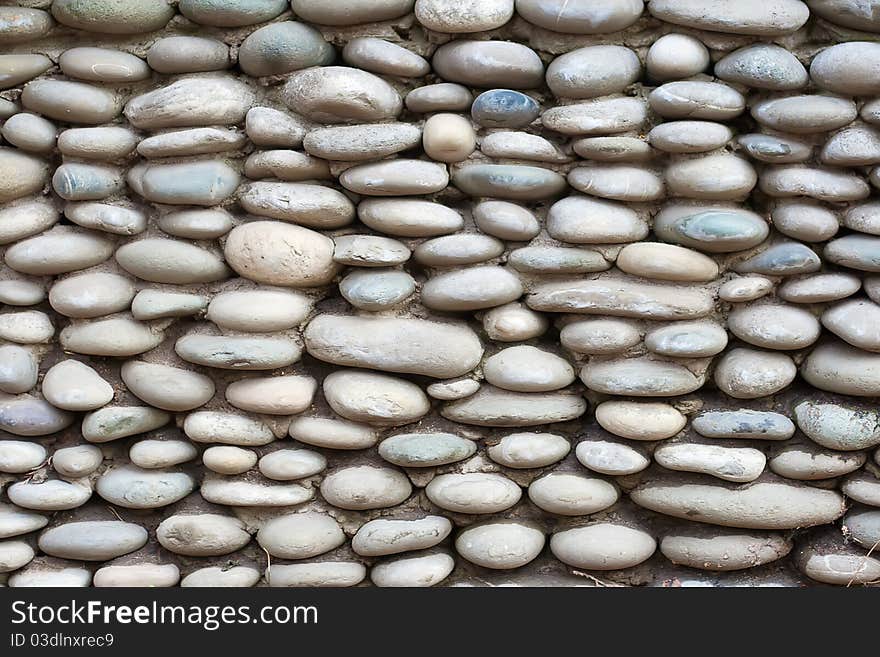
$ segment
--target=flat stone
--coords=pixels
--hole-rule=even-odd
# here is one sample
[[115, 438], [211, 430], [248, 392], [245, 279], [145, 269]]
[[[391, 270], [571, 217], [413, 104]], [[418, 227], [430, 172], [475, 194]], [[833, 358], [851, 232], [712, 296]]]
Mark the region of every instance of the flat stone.
[[712, 438], [750, 439], [769, 440], [777, 441], [790, 439], [793, 435], [795, 430], [794, 424], [787, 416], [774, 412], [743, 409], [728, 411], [707, 411], [693, 418], [691, 425], [693, 429], [701, 435]]
[[345, 541], [345, 535], [340, 526], [331, 516], [320, 513], [307, 512], [280, 516], [272, 519], [262, 526], [257, 535], [257, 540], [261, 547], [273, 556], [285, 559], [300, 559], [314, 557], [337, 547]]
[[714, 375], [715, 384], [726, 394], [738, 399], [753, 399], [771, 395], [788, 386], [795, 378], [797, 369], [791, 358], [785, 354], [738, 347], [727, 352], [717, 363]]
[[478, 514], [496, 513], [511, 507], [520, 499], [522, 492], [517, 484], [500, 474], [478, 473], [450, 474], [440, 475], [431, 480], [425, 491], [431, 502], [443, 509], [459, 513]]
[[385, 508], [398, 505], [409, 497], [412, 490], [409, 480], [399, 471], [387, 468], [379, 468], [368, 466], [356, 466], [337, 470], [327, 475], [321, 483], [320, 490], [326, 502], [341, 509], [358, 510]]
[[452, 532], [452, 523], [442, 516], [431, 515], [410, 520], [381, 518], [369, 521], [360, 527], [351, 542], [352, 550], [362, 556], [380, 556], [430, 548], [444, 540]]
[[453, 421], [480, 426], [511, 427], [533, 426], [566, 421], [579, 417], [587, 411], [587, 404], [581, 397], [566, 393], [521, 393], [505, 391], [485, 384], [478, 392], [466, 398], [445, 404], [440, 414]]
[[529, 499], [537, 506], [543, 510], [556, 515], [571, 516], [581, 516], [599, 512], [613, 505], [618, 500], [618, 491], [614, 485], [600, 478], [565, 472], [552, 472], [532, 481], [528, 488]]
[[83, 437], [88, 441], [94, 443], [102, 443], [154, 430], [165, 425], [170, 419], [170, 414], [150, 407], [128, 406], [107, 406], [86, 415], [83, 420], [82, 427]]
[[657, 512], [692, 521], [750, 529], [791, 529], [797, 527], [807, 527], [831, 522], [844, 513], [843, 497], [835, 491], [785, 483], [778, 480], [761, 481], [744, 486], [698, 483], [702, 480], [661, 478], [643, 483], [629, 494], [636, 504]]
[[412, 433], [410, 434], [400, 434], [387, 438], [380, 443], [378, 448], [379, 454], [382, 458], [391, 463], [403, 467], [430, 467], [458, 462], [470, 457], [476, 452], [476, 444], [472, 441], [453, 434], [443, 433]]
[[148, 534], [143, 527], [135, 523], [118, 521], [84, 521], [64, 523], [48, 529], [40, 534], [38, 542], [40, 549], [51, 556], [82, 561], [106, 561], [137, 550], [147, 542]]
[[655, 539], [644, 531], [621, 525], [609, 523], [602, 523], [560, 531], [553, 534], [550, 543], [550, 549], [557, 558], [568, 565], [589, 570], [616, 570], [633, 567], [646, 560], [654, 553], [657, 545]]
[[604, 440], [584, 440], [577, 444], [575, 452], [578, 461], [585, 467], [593, 471], [612, 476], [622, 476], [637, 473], [647, 468], [651, 462], [650, 458], [642, 451], [621, 442], [615, 442]]
[[556, 463], [561, 460], [567, 455], [571, 448], [569, 441], [560, 435], [548, 433], [517, 433], [504, 436], [499, 442], [488, 447], [486, 452], [490, 459], [504, 466], [516, 469], [524, 469], [544, 467]]
[[868, 406], [851, 404], [847, 405], [806, 400], [801, 402], [794, 407], [794, 413], [799, 429], [816, 443], [828, 449], [850, 451], [870, 448], [880, 444], [880, 414]]
[[816, 388], [842, 394], [857, 396], [876, 396], [880, 390], [880, 356], [872, 352], [866, 352], [841, 342], [827, 342], [816, 347], [809, 355], [801, 367], [801, 374], [805, 380]]
[[197, 443], [219, 443], [240, 446], [262, 446], [274, 441], [275, 437], [268, 425], [257, 419], [231, 413], [216, 411], [198, 411], [187, 415], [183, 425], [183, 429], [188, 438]]
[[518, 568], [534, 560], [544, 547], [545, 537], [542, 531], [529, 524], [507, 521], [509, 522], [493, 522], [469, 526], [457, 536], [455, 543], [457, 552], [468, 561], [483, 567], [493, 569], [509, 569]]
[[193, 479], [185, 473], [148, 470], [130, 466], [121, 466], [109, 470], [99, 477], [96, 484], [96, 492], [104, 499], [112, 504], [131, 509], [141, 509], [156, 508], [172, 504], [189, 494], [195, 486]]
[[628, 439], [649, 441], [666, 439], [676, 435], [686, 426], [687, 418], [672, 406], [662, 403], [650, 402], [606, 401], [598, 405], [595, 410], [596, 419], [602, 428], [611, 433]]

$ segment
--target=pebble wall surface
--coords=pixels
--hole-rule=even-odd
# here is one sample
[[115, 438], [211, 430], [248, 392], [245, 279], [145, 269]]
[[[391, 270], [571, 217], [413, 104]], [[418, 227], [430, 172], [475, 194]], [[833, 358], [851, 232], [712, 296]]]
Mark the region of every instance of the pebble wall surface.
[[8, 586], [859, 586], [880, 583], [880, 59], [880, 0], [23, 0], [0, 8], [0, 582]]

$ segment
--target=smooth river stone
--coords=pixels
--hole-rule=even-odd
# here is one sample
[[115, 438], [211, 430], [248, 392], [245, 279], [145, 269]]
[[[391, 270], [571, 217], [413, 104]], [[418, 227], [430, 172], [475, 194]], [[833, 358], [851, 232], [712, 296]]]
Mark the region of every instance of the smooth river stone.
[[367, 568], [361, 563], [345, 561], [323, 561], [307, 563], [274, 565], [271, 569], [267, 568], [265, 574], [266, 583], [272, 587], [300, 587], [304, 588], [319, 587], [350, 587], [355, 586], [364, 580], [367, 574]]
[[56, 408], [42, 399], [25, 395], [7, 396], [0, 401], [0, 430], [19, 436], [44, 436], [60, 431], [70, 425], [74, 419], [74, 415]]
[[379, 455], [388, 462], [403, 467], [430, 467], [458, 462], [470, 457], [476, 452], [476, 444], [472, 441], [453, 434], [443, 433], [412, 433], [408, 434], [400, 434], [387, 438], [380, 443], [378, 449]]
[[[373, 271], [354, 270], [339, 282], [340, 293], [347, 301], [357, 308], [365, 310], [377, 311], [392, 307], [409, 297], [415, 290], [416, 282], [407, 272], [393, 269]], [[352, 262], [344, 262], [353, 266], [358, 266], [357, 258], [351, 258]], [[388, 262], [380, 264], [401, 264]], [[341, 261], [337, 252], [336, 260]]]
[[749, 157], [758, 161], [776, 164], [804, 162], [810, 158], [813, 150], [811, 145], [799, 140], [777, 136], [756, 133], [738, 136], [737, 142]]
[[745, 85], [752, 88], [785, 91], [795, 90], [806, 86], [810, 79], [804, 67], [788, 49], [772, 44], [756, 44], [739, 49], [724, 57], [716, 63], [714, 70], [716, 76], [725, 81]]
[[305, 512], [275, 517], [264, 524], [257, 534], [257, 541], [263, 549], [273, 556], [283, 559], [301, 559], [313, 557], [329, 551], [341, 545], [345, 540], [345, 534], [335, 519], [323, 513]]
[[765, 240], [769, 233], [769, 225], [760, 215], [744, 209], [726, 206], [671, 204], [663, 207], [655, 217], [654, 228], [656, 236], [663, 240], [711, 253], [723, 253], [743, 250], [756, 246]]
[[190, 284], [216, 281], [227, 277], [229, 272], [221, 258], [211, 252], [184, 241], [156, 238], [148, 238], [123, 245], [116, 252], [117, 261], [123, 269], [141, 279], [154, 282], [176, 284]]
[[98, 124], [110, 122], [117, 117], [122, 109], [122, 98], [112, 90], [84, 83], [50, 79], [40, 79], [29, 83], [25, 86], [21, 96], [21, 102], [27, 108], [46, 117], [67, 123]]
[[37, 484], [26, 480], [14, 483], [5, 490], [10, 502], [19, 507], [39, 511], [51, 511], [68, 510], [82, 506], [92, 496], [92, 490], [90, 486], [84, 484], [52, 479]]
[[130, 466], [122, 466], [108, 470], [97, 480], [96, 491], [101, 497], [112, 504], [131, 509], [145, 509], [162, 507], [174, 503], [189, 494], [195, 486], [193, 479], [185, 473], [148, 470]]
[[549, 246], [532, 246], [511, 251], [508, 257], [508, 263], [519, 272], [539, 274], [580, 274], [608, 270], [611, 265], [599, 252], [587, 249], [569, 248]]
[[77, 47], [66, 50], [59, 58], [59, 66], [64, 74], [69, 77], [98, 82], [113, 83], [134, 82], [147, 79], [151, 76], [151, 71], [148, 65], [140, 58], [122, 51], [102, 48], [84, 47]]
[[48, 524], [48, 519], [46, 516], [19, 508], [12, 504], [0, 504], [0, 538], [8, 538], [31, 532], [40, 529]]
[[677, 443], [673, 444], [663, 444], [654, 451], [653, 458], [659, 465], [670, 470], [701, 473], [707, 474], [724, 480], [742, 483], [752, 481], [758, 478], [763, 470], [767, 459], [762, 451], [752, 448], [738, 448], [690, 443]]
[[239, 195], [239, 201], [244, 209], [252, 214], [287, 221], [305, 226], [325, 229], [336, 228], [346, 225], [354, 219], [355, 209], [351, 201], [342, 193], [332, 188], [312, 184], [289, 182], [256, 182], [245, 186]]
[[258, 461], [258, 455], [251, 450], [233, 446], [219, 445], [207, 448], [202, 454], [202, 462], [207, 469], [220, 474], [233, 475], [245, 473], [256, 465]]
[[430, 501], [442, 509], [459, 513], [476, 514], [496, 513], [509, 508], [518, 502], [522, 494], [520, 487], [515, 483], [501, 474], [474, 472], [476, 473], [446, 474], [435, 477], [427, 486], [425, 491]]
[[845, 343], [837, 342], [826, 342], [816, 347], [809, 355], [801, 367], [801, 375], [809, 383], [818, 389], [854, 396], [877, 396], [880, 392], [880, 354], [860, 350]]
[[114, 388], [92, 368], [77, 360], [69, 359], [58, 362], [45, 373], [41, 389], [44, 396], [52, 405], [65, 410], [74, 411], [84, 411], [96, 409], [110, 402], [114, 396]]
[[786, 416], [775, 412], [744, 409], [727, 411], [718, 410], [704, 412], [692, 419], [691, 427], [701, 435], [712, 438], [751, 439], [780, 441], [790, 439], [795, 431], [794, 423]]
[[245, 566], [235, 566], [228, 568], [220, 566], [210, 566], [194, 570], [180, 580], [180, 587], [206, 588], [213, 587], [239, 587], [248, 588], [256, 585], [261, 576], [257, 569]]
[[229, 47], [222, 42], [212, 38], [192, 36], [170, 36], [159, 39], [153, 43], [146, 55], [147, 62], [152, 69], [159, 73], [170, 74], [204, 72], [222, 70], [230, 66]]
[[348, 190], [358, 194], [373, 196], [392, 196], [425, 195], [441, 191], [446, 188], [449, 178], [445, 165], [440, 163], [421, 160], [399, 158], [380, 162], [357, 165], [346, 170], [339, 176], [339, 183]]
[[418, 519], [407, 519], [381, 518], [369, 521], [362, 525], [352, 539], [351, 545], [354, 552], [362, 556], [380, 556], [430, 548], [444, 540], [452, 532], [452, 523], [443, 516], [429, 515]]
[[860, 299], [854, 299], [839, 303], [825, 310], [821, 317], [822, 325], [830, 331], [854, 346], [870, 351], [880, 351], [880, 306], [868, 300]]
[[552, 93], [558, 98], [583, 99], [609, 95], [621, 92], [639, 79], [641, 72], [641, 64], [636, 54], [627, 47], [616, 45], [598, 45], [575, 49], [555, 58], [547, 68], [546, 75], [546, 82]]
[[773, 290], [773, 281], [767, 278], [760, 276], [744, 276], [730, 279], [721, 285], [719, 289], [719, 299], [732, 303], [739, 303], [751, 301], [765, 296]]
[[474, 394], [466, 398], [448, 403], [441, 410], [441, 416], [453, 421], [479, 426], [502, 427], [516, 427], [533, 426], [571, 420], [584, 414], [587, 409], [587, 402], [579, 396], [566, 393], [520, 393], [507, 391], [485, 384]]
[[646, 560], [653, 554], [657, 546], [653, 537], [644, 531], [622, 525], [609, 523], [601, 523], [564, 530], [553, 534], [550, 543], [551, 551], [559, 560], [568, 565], [589, 570], [618, 570], [633, 567]]
[[180, 205], [214, 206], [220, 204], [234, 193], [240, 181], [240, 176], [236, 171], [220, 161], [202, 161], [163, 165], [149, 165], [140, 178], [141, 194], [145, 199], [157, 203]]
[[758, 181], [757, 173], [748, 161], [738, 156], [722, 153], [673, 162], [665, 169], [665, 177], [669, 195], [704, 200], [733, 200], [746, 198]]
[[370, 235], [345, 235], [334, 238], [334, 262], [355, 267], [372, 267], [393, 266], [402, 264], [409, 260], [411, 253], [410, 249], [400, 241], [385, 237]]
[[343, 49], [342, 55], [343, 61], [353, 67], [382, 75], [414, 78], [421, 77], [430, 72], [430, 67], [426, 60], [419, 55], [402, 46], [387, 40], [373, 37], [356, 37], [348, 42]]
[[42, 200], [26, 200], [19, 203], [10, 205], [0, 211], [0, 244], [9, 244], [42, 232], [56, 224], [60, 218], [57, 210], [52, 204]]
[[240, 124], [254, 101], [254, 94], [244, 83], [232, 78], [207, 76], [180, 79], [172, 83], [131, 99], [125, 107], [125, 116], [134, 127], [147, 130], [175, 127], [191, 127]]
[[0, 472], [12, 474], [22, 474], [39, 468], [46, 460], [47, 453], [44, 447], [38, 444], [24, 441], [4, 440], [0, 442]]
[[723, 351], [728, 342], [728, 335], [723, 326], [709, 321], [695, 321], [693, 322], [677, 322], [658, 327], [647, 332], [645, 336], [645, 345], [651, 352], [667, 356], [695, 358], [713, 356]]
[[677, 25], [716, 32], [760, 36], [779, 36], [794, 32], [806, 23], [810, 14], [808, 6], [798, 0], [742, 0], [733, 4], [726, 0], [652, 0], [647, 8], [655, 18]]
[[789, 479], [808, 481], [824, 480], [842, 476], [850, 473], [862, 467], [867, 459], [867, 455], [863, 453], [850, 453], [844, 454], [829, 450], [824, 450], [810, 443], [784, 446], [780, 449], [774, 451], [769, 461], [769, 467], [772, 472]]
[[281, 97], [287, 106], [311, 120], [322, 123], [355, 123], [376, 122], [395, 118], [401, 112], [403, 104], [398, 92], [382, 78], [360, 69], [336, 66], [319, 66], [296, 72], [288, 78], [281, 90]]
[[484, 375], [487, 381], [497, 387], [518, 392], [541, 392], [555, 390], [565, 387], [575, 380], [574, 370], [568, 362], [552, 353], [527, 345], [507, 347], [487, 359], [483, 365]]
[[151, 289], [144, 289], [137, 293], [131, 303], [132, 315], [139, 320], [149, 320], [170, 317], [183, 317], [195, 315], [204, 310], [208, 304], [207, 297], [195, 294], [181, 293]]
[[709, 528], [698, 526], [690, 526], [676, 529], [662, 537], [660, 549], [664, 556], [675, 564], [710, 571], [730, 571], [751, 568], [775, 561], [786, 556], [793, 547], [792, 541], [781, 534], [748, 533], [718, 528]]
[[548, 513], [566, 516], [581, 516], [598, 512], [613, 505], [618, 500], [618, 491], [614, 485], [602, 479], [576, 473], [560, 472], [551, 472], [531, 482], [528, 488], [529, 499], [537, 506]]
[[516, 200], [533, 200], [549, 198], [559, 195], [567, 188], [566, 180], [556, 172], [539, 167], [520, 165], [496, 164], [467, 164], [453, 171], [451, 178], [452, 184], [467, 195], [479, 197], [491, 197]]
[[[360, 317], [320, 314], [310, 321], [304, 333], [305, 346], [310, 355], [320, 360], [338, 365], [367, 368], [400, 373], [416, 374], [438, 378], [450, 378], [466, 374], [479, 363], [483, 352], [482, 346], [476, 334], [464, 325], [441, 323], [412, 318]], [[423, 349], [426, 344], [432, 345], [432, 350]]]
[[14, 149], [8, 148], [0, 148], [0, 198], [0, 202], [8, 202], [40, 191], [49, 179], [47, 165], [37, 158]]
[[546, 283], [536, 286], [527, 297], [528, 306], [537, 311], [598, 314], [658, 320], [672, 320], [698, 318], [710, 314], [714, 304], [712, 296], [707, 290], [691, 287], [641, 283], [633, 280], [604, 278], [556, 283]]
[[301, 449], [283, 449], [268, 453], [259, 460], [259, 471], [267, 478], [278, 481], [287, 481], [305, 478], [323, 471], [327, 466], [327, 459], [322, 455], [313, 451]]
[[415, 250], [413, 254], [416, 261], [424, 265], [437, 267], [466, 265], [478, 263], [493, 259], [503, 254], [505, 247], [504, 243], [491, 236], [474, 233], [465, 233], [434, 238], [421, 243]]
[[809, 134], [825, 132], [843, 127], [855, 119], [857, 115], [856, 105], [850, 100], [834, 96], [812, 95], [802, 95], [768, 99], [755, 103], [751, 108], [751, 113], [754, 119], [763, 125], [777, 131], [798, 134]]
[[814, 442], [829, 449], [849, 451], [867, 449], [880, 444], [880, 414], [870, 406], [852, 404], [848, 405], [807, 400], [801, 402], [793, 408], [798, 428]]
[[0, 347], [0, 391], [9, 394], [23, 393], [32, 389], [37, 384], [39, 364], [35, 355], [30, 349], [16, 345], [5, 345]]
[[501, 342], [516, 342], [537, 337], [545, 333], [549, 326], [549, 322], [545, 316], [529, 309], [519, 303], [511, 303], [491, 309], [483, 315], [483, 328], [490, 339]]
[[196, 448], [190, 441], [182, 440], [160, 440], [146, 439], [136, 442], [129, 450], [129, 458], [133, 464], [145, 469], [160, 469], [180, 464], [194, 459], [200, 454]]
[[440, 203], [419, 199], [397, 198], [387, 198], [371, 199], [367, 198], [358, 203], [358, 217], [367, 226], [379, 232], [402, 237], [431, 237], [457, 232], [463, 225], [463, 218], [458, 212]]
[[506, 41], [482, 41], [456, 40], [440, 46], [435, 52], [432, 61], [432, 65], [437, 75], [447, 81], [481, 88], [500, 86], [516, 89], [530, 89], [539, 87], [543, 83], [544, 66], [536, 52], [523, 44]]
[[523, 294], [523, 287], [518, 277], [507, 269], [494, 266], [465, 268], [431, 277], [423, 286], [421, 292], [421, 301], [425, 307], [436, 310], [456, 312], [495, 307], [515, 300]]
[[323, 385], [324, 397], [332, 409], [339, 415], [350, 420], [379, 425], [398, 425], [410, 423], [426, 415], [430, 409], [430, 403], [420, 387], [408, 380], [368, 371], [354, 370], [336, 370], [324, 378]]
[[826, 244], [822, 254], [826, 260], [838, 265], [861, 271], [874, 272], [880, 272], [880, 238], [873, 236], [854, 234], [850, 234], [830, 241]]
[[213, 556], [229, 554], [245, 546], [250, 540], [250, 535], [245, 529], [244, 523], [235, 518], [216, 514], [200, 514], [196, 515], [175, 515], [165, 518], [159, 525], [156, 531], [157, 538], [162, 547], [174, 553], [189, 556]]
[[731, 484], [707, 484], [701, 479], [665, 477], [644, 482], [630, 492], [630, 498], [638, 505], [657, 512], [690, 521], [750, 529], [792, 529], [830, 523], [843, 514], [845, 509], [843, 496], [834, 491], [787, 483], [777, 479], [756, 482], [746, 486]]
[[337, 470], [327, 475], [320, 484], [320, 492], [326, 502], [333, 506], [348, 510], [364, 510], [384, 508], [395, 506], [407, 499], [412, 491], [411, 484], [405, 475], [397, 470], [367, 466], [355, 466]]
[[709, 52], [704, 44], [694, 36], [677, 33], [669, 33], [663, 35], [651, 44], [646, 57], [646, 66], [649, 77], [662, 82], [679, 79], [685, 79], [705, 71], [710, 62]]
[[624, 164], [603, 164], [581, 166], [571, 170], [567, 177], [568, 183], [577, 190], [586, 194], [603, 198], [636, 203], [660, 199], [666, 195], [663, 179], [651, 170], [643, 167]]
[[290, 5], [296, 15], [306, 21], [322, 25], [345, 26], [385, 21], [398, 18], [412, 11], [414, 0], [361, 0], [351, 0], [344, 5], [330, 4], [326, 3], [321, 0], [291, 0]]
[[115, 317], [113, 318], [82, 322], [69, 325], [62, 330], [59, 336], [59, 341], [65, 350], [76, 353], [97, 356], [127, 357], [146, 352], [160, 345], [165, 334], [151, 326], [126, 317]]
[[303, 139], [303, 148], [312, 156], [329, 160], [346, 161], [356, 161], [376, 159], [415, 147], [421, 142], [422, 131], [418, 126], [407, 123], [384, 123], [344, 126], [336, 126], [317, 128], [308, 132]]
[[826, 169], [797, 164], [766, 168], [762, 173], [759, 188], [769, 196], [778, 198], [799, 197], [803, 196], [829, 202], [842, 202], [859, 200], [870, 196], [870, 189], [867, 183], [856, 175], [832, 169]]
[[94, 443], [102, 443], [154, 430], [165, 425], [171, 418], [168, 413], [149, 407], [127, 406], [119, 406], [113, 407], [107, 406], [88, 414], [84, 417], [81, 430], [84, 438], [88, 441]]
[[687, 394], [700, 388], [705, 383], [705, 377], [695, 375], [687, 368], [674, 362], [652, 360], [646, 357], [598, 361], [592, 360], [580, 371], [580, 378], [589, 389], [605, 394], [644, 397], [659, 396], [663, 397]]
[[40, 549], [45, 553], [56, 557], [81, 561], [106, 561], [140, 549], [147, 541], [149, 535], [143, 527], [135, 523], [118, 521], [83, 521], [70, 522], [49, 528], [40, 534], [38, 542]]
[[297, 417], [290, 423], [289, 432], [290, 437], [302, 443], [330, 449], [353, 450], [365, 449], [373, 446], [378, 441], [378, 431], [369, 425], [338, 419], [311, 417]]
[[461, 2], [457, 0], [418, 0], [415, 5], [415, 17], [421, 25], [433, 31], [451, 34], [481, 32], [499, 28], [510, 20], [514, 12], [514, 0], [465, 0]]
[[[15, 6], [5, 6], [0, 9], [0, 40], [5, 44], [19, 43], [41, 38], [47, 34], [54, 25], [52, 17], [48, 12], [38, 9]], [[47, 3], [37, 3], [47, 7]]]
[[571, 446], [568, 440], [562, 436], [548, 433], [516, 433], [505, 436], [497, 443], [488, 447], [485, 452], [493, 461], [509, 468], [520, 469], [538, 468], [548, 466], [561, 460], [569, 453]]
[[653, 90], [648, 97], [649, 104], [656, 113], [667, 119], [699, 119], [715, 121], [725, 121], [736, 117], [744, 111], [746, 102], [742, 94], [725, 84], [701, 81], [676, 81], [667, 83]]
[[686, 426], [687, 418], [671, 405], [652, 402], [606, 401], [598, 405], [595, 410], [595, 417], [601, 427], [612, 434], [633, 440], [651, 441], [667, 439], [679, 433]]
[[61, 476], [76, 478], [88, 475], [98, 469], [103, 460], [103, 452], [97, 446], [86, 444], [58, 449], [52, 454], [52, 466]]
[[324, 285], [330, 282], [337, 272], [338, 267], [333, 261], [333, 241], [320, 233], [301, 227], [274, 221], [254, 221], [237, 226], [227, 236], [224, 251], [228, 265], [243, 277], [265, 284], [295, 287], [312, 287]]
[[856, 96], [873, 96], [880, 93], [880, 71], [878, 71], [877, 62], [880, 57], [880, 45], [869, 41], [852, 41], [845, 43], [837, 43], [824, 49], [813, 58], [810, 67], [810, 77], [815, 84], [834, 93]]
[[534, 525], [510, 521], [501, 521], [469, 526], [456, 537], [455, 546], [458, 553], [473, 564], [492, 569], [508, 569], [519, 568], [536, 558], [543, 548], [545, 543], [544, 533]]
[[850, 511], [844, 518], [843, 525], [851, 538], [864, 547], [871, 548], [875, 543], [880, 542], [880, 511], [874, 510], [863, 510], [861, 511]]
[[672, 121], [659, 124], [649, 132], [648, 137], [651, 146], [662, 151], [673, 153], [699, 153], [711, 151], [724, 146], [733, 137], [733, 132], [725, 124], [706, 121]]
[[139, 361], [128, 361], [121, 367], [121, 376], [127, 388], [137, 397], [150, 405], [164, 410], [177, 412], [190, 410], [203, 405], [213, 397], [215, 388], [211, 379], [201, 374], [187, 370], [162, 364]]
[[788, 355], [776, 352], [737, 347], [727, 352], [717, 363], [714, 375], [715, 384], [726, 394], [737, 399], [753, 399], [771, 395], [788, 386], [794, 379], [797, 373], [797, 367]]
[[532, 123], [540, 115], [540, 105], [534, 98], [518, 91], [507, 89], [493, 89], [482, 93], [475, 98], [470, 106], [471, 117], [476, 124], [488, 128], [522, 128]]
[[219, 326], [230, 330], [248, 332], [267, 332], [287, 330], [297, 326], [303, 322], [312, 310], [312, 301], [308, 296], [294, 291], [262, 289], [223, 292], [213, 297], [208, 306], [206, 317]]
[[267, 25], [256, 30], [247, 36], [240, 46], [238, 55], [240, 68], [248, 75], [254, 77], [285, 74], [313, 66], [321, 66], [331, 64], [335, 57], [335, 52], [332, 46], [326, 42], [319, 31], [305, 24], [291, 21], [285, 21]]
[[644, 7], [643, 0], [602, 0], [590, 2], [572, 2], [565, 0], [516, 0], [516, 10], [518, 15], [533, 24], [548, 30], [569, 34], [606, 34], [625, 29], [637, 21], [642, 14]]
[[719, 272], [717, 264], [710, 258], [697, 252], [682, 247], [660, 243], [642, 242], [625, 246], [618, 255], [616, 262], [618, 268], [627, 273], [646, 278], [677, 281], [702, 282], [714, 280]]
[[[862, 287], [862, 281], [857, 277], [849, 274], [839, 273], [819, 274], [798, 279], [789, 279], [780, 286], [777, 293], [780, 298], [793, 303], [820, 303], [839, 300], [855, 294]], [[829, 318], [838, 314], [832, 308], [825, 312]], [[858, 308], [861, 302], [854, 300], [839, 305], [857, 304], [853, 308]], [[845, 313], [832, 320], [832, 324], [837, 324], [838, 317], [846, 317]], [[834, 326], [828, 325], [829, 330], [835, 331]], [[825, 320], [823, 315], [823, 324]]]
[[299, 484], [270, 484], [259, 481], [250, 481], [228, 477], [221, 477], [211, 476], [203, 479], [200, 489], [200, 494], [205, 500], [214, 504], [229, 506], [260, 507], [285, 507], [301, 504], [311, 499], [314, 495], [312, 490]]
[[431, 587], [446, 579], [453, 571], [455, 567], [455, 560], [449, 555], [442, 552], [426, 554], [422, 556], [406, 557], [378, 563], [370, 570], [370, 578], [373, 584], [378, 587], [400, 587], [404, 588], [425, 587]]
[[259, 446], [268, 444], [274, 441], [275, 437], [269, 426], [260, 420], [232, 413], [213, 411], [198, 411], [187, 415], [183, 425], [184, 433], [195, 443], [219, 443], [237, 446]]
[[622, 476], [636, 473], [642, 471], [650, 465], [651, 461], [644, 451], [630, 446], [621, 442], [615, 442], [603, 440], [585, 440], [578, 443], [575, 451], [577, 460], [585, 467], [593, 471], [614, 476]]
[[806, 245], [798, 242], [783, 242], [775, 244], [758, 254], [736, 265], [734, 269], [739, 273], [756, 273], [774, 276], [785, 276], [809, 273], [819, 270], [821, 266], [821, 261], [818, 255]]
[[800, 349], [808, 346], [817, 340], [821, 332], [821, 326], [813, 314], [799, 307], [781, 304], [770, 303], [739, 306], [732, 310], [728, 318], [728, 329], [737, 337], [744, 341], [759, 347], [787, 350]]
[[[547, 215], [546, 228], [551, 237], [563, 242], [578, 244], [610, 244], [636, 242], [646, 237], [649, 232], [648, 224], [637, 212], [624, 204], [588, 196], [573, 195], [558, 201], [551, 206]], [[590, 221], [584, 221], [586, 216], [590, 217]]]
[[175, 14], [174, 7], [161, 0], [88, 0], [84, 2], [76, 0], [55, 0], [52, 4], [52, 13], [58, 22], [64, 25], [89, 32], [124, 35], [151, 32], [162, 29]]
[[601, 98], [571, 105], [561, 105], [545, 110], [541, 117], [541, 124], [547, 129], [567, 135], [604, 135], [638, 129], [648, 120], [648, 107], [646, 102], [639, 98], [615, 98]]

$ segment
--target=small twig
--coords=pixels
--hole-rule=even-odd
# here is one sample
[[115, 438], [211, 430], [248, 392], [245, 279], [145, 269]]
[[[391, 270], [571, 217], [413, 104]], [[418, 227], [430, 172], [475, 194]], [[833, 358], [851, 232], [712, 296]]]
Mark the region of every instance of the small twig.
[[115, 508], [109, 505], [107, 505], [108, 510], [116, 517], [119, 521], [124, 522], [123, 518], [120, 515], [115, 509]]
[[267, 565], [265, 578], [268, 585], [271, 586], [270, 576], [271, 566], [271, 555], [265, 547], [261, 546], [262, 550], [265, 552], [267, 559]]
[[[878, 546], [880, 546], [880, 538], [872, 546], [869, 550], [864, 559], [867, 560]], [[855, 579], [855, 575], [854, 574], [845, 587], [849, 588], [853, 584]], [[866, 582], [866, 584], [872, 584], [877, 582]]]
[[588, 573], [576, 570], [572, 570], [572, 574], [579, 576], [584, 577], [588, 579], [593, 582], [596, 586], [604, 588], [609, 587], [626, 587], [626, 585], [610, 581], [600, 579]]

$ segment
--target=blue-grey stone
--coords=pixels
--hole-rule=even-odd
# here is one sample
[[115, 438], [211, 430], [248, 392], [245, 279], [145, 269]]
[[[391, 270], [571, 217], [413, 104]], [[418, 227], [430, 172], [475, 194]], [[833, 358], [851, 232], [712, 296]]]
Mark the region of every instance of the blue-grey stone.
[[738, 273], [756, 273], [770, 275], [785, 276], [815, 272], [821, 268], [821, 261], [818, 255], [806, 245], [796, 242], [788, 242], [777, 244], [739, 264], [735, 269]]
[[471, 114], [474, 121], [484, 127], [498, 127], [515, 128], [527, 126], [538, 117], [540, 110], [538, 102], [528, 95], [517, 91], [505, 89], [493, 89], [480, 94], [474, 101], [471, 108]]
[[383, 441], [378, 448], [380, 456], [391, 463], [404, 467], [429, 467], [453, 463], [468, 458], [476, 452], [476, 446], [474, 442], [453, 434], [441, 433], [414, 433], [393, 436]]

